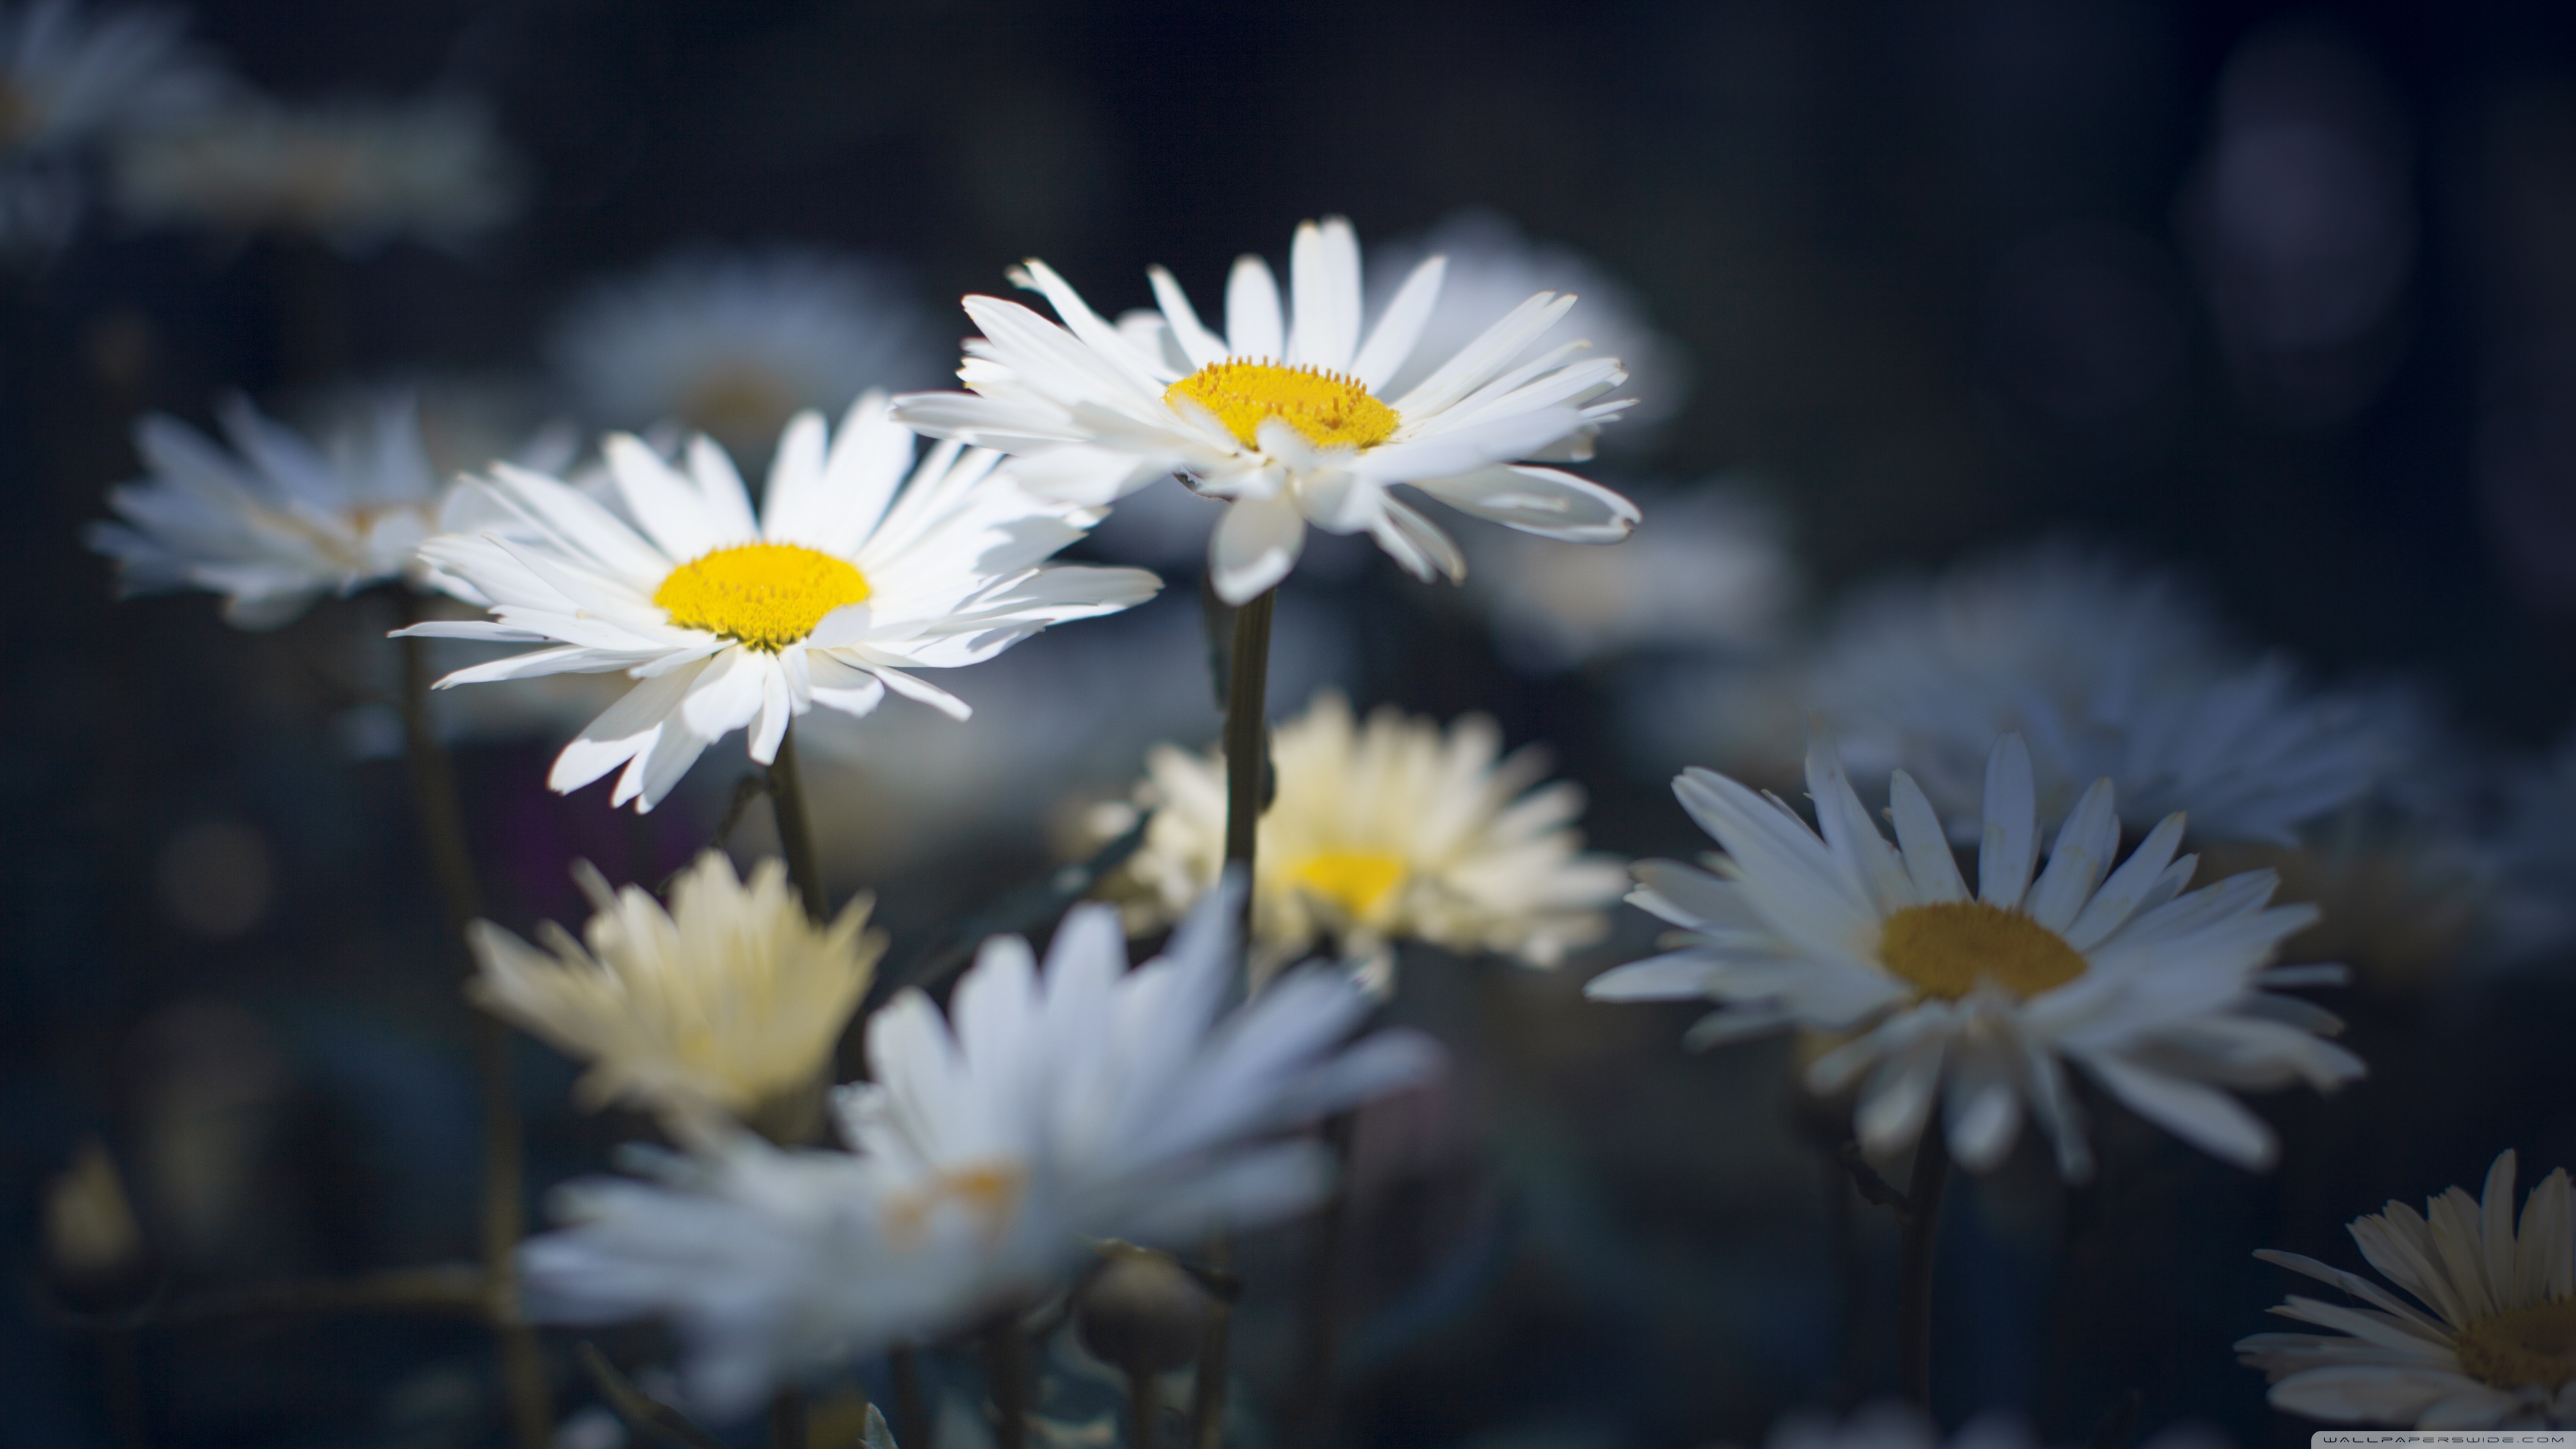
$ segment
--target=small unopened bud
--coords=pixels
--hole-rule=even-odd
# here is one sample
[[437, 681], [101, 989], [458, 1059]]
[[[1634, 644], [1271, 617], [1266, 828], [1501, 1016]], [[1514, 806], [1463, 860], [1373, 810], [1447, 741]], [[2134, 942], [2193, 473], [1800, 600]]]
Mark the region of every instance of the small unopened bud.
[[1092, 1274], [1081, 1293], [1073, 1322], [1086, 1351], [1132, 1376], [1153, 1376], [1183, 1367], [1196, 1359], [1212, 1299], [1205, 1289], [1166, 1254], [1117, 1243], [1103, 1250], [1107, 1260]]
[[45, 1202], [45, 1233], [49, 1261], [58, 1284], [72, 1296], [114, 1295], [142, 1274], [145, 1254], [141, 1234], [116, 1167], [102, 1144], [94, 1138], [83, 1145], [72, 1164], [48, 1185]]

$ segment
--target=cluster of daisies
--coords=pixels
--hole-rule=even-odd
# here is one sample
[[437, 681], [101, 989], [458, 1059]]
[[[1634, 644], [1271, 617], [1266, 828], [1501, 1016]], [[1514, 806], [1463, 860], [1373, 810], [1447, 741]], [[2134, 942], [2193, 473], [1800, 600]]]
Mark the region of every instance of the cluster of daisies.
[[[1673, 788], [1719, 854], [1629, 866], [1583, 850], [1580, 793], [1478, 716], [1441, 724], [1322, 696], [1274, 732], [1251, 872], [1227, 868], [1227, 759], [1165, 744], [1096, 831], [1131, 845], [1040, 956], [1019, 937], [989, 939], [942, 1007], [913, 983], [865, 1019], [863, 1080], [835, 1086], [836, 1046], [869, 997], [885, 944], [862, 897], [832, 915], [765, 862], [748, 879], [710, 852], [661, 898], [578, 871], [597, 910], [580, 936], [474, 927], [475, 1001], [587, 1064], [580, 1100], [647, 1111], [679, 1150], [558, 1193], [559, 1227], [520, 1250], [530, 1315], [548, 1323], [669, 1322], [691, 1405], [722, 1417], [828, 1364], [960, 1334], [1063, 1293], [1111, 1243], [1178, 1249], [1309, 1209], [1330, 1191], [1334, 1158], [1305, 1127], [1436, 1072], [1426, 1039], [1368, 1027], [1405, 941], [1551, 968], [1607, 936], [1620, 897], [1672, 926], [1661, 952], [1594, 977], [1596, 1001], [1707, 1001], [1693, 1046], [1800, 1032], [1805, 1087], [1843, 1105], [1860, 1150], [1889, 1163], [1933, 1143], [1973, 1172], [1995, 1169], [2029, 1129], [2070, 1180], [2093, 1170], [2086, 1113], [2113, 1104], [2232, 1164], [2268, 1166], [2276, 1144], [2241, 1094], [2359, 1078], [2330, 1013], [2290, 991], [2341, 982], [2341, 967], [2281, 963], [2318, 908], [2276, 903], [2277, 869], [2202, 870], [2251, 846], [2288, 850], [2378, 788], [2402, 750], [2379, 711], [2311, 693], [2278, 661], [2232, 656], [2162, 583], [2058, 550], [1862, 606], [1749, 698], [1796, 699], [1764, 732], [1805, 745], [1787, 771], [1686, 769]], [[809, 254], [689, 258], [585, 300], [556, 350], [597, 411], [630, 426], [586, 447], [550, 441], [444, 476], [409, 404], [385, 404], [317, 442], [236, 402], [219, 441], [157, 417], [137, 437], [148, 470], [90, 535], [132, 591], [205, 590], [247, 629], [381, 586], [422, 600], [402, 636], [504, 649], [439, 681], [513, 689], [568, 675], [613, 687], [556, 757], [548, 784], [651, 811], [728, 735], [771, 766], [815, 709], [865, 719], [893, 696], [959, 723], [974, 710], [935, 675], [986, 664], [1042, 629], [1129, 611], [1158, 592], [1156, 574], [1058, 557], [1118, 515], [1195, 511], [1213, 594], [1240, 606], [1282, 586], [1319, 536], [1364, 540], [1417, 579], [1478, 580], [1533, 666], [1559, 669], [1638, 644], [1761, 645], [1790, 592], [1737, 504], [1676, 497], [1671, 540], [1635, 546], [1707, 590], [1709, 620], [1677, 632], [1634, 568], [1537, 563], [1541, 543], [1618, 544], [1641, 522], [1637, 503], [1573, 471], [1630, 408], [1623, 358], [1571, 329], [1572, 294], [1453, 287], [1448, 255], [1367, 268], [1352, 228], [1335, 218], [1296, 229], [1285, 288], [1257, 255], [1236, 263], [1212, 321], [1157, 267], [1153, 308], [1109, 319], [1037, 259], [1012, 275], [1046, 307], [973, 296], [962, 391], [893, 393], [917, 346], [884, 273]], [[442, 191], [438, 225], [462, 236], [506, 210], [506, 186], [462, 120], [283, 113], [228, 98], [158, 18], [95, 22], [47, 0], [0, 33], [0, 140], [34, 149], [157, 118], [117, 170], [130, 201], [364, 246], [408, 206], [346, 189]], [[2515, 1227], [2510, 1153], [2485, 1188], [2355, 1223], [2364, 1256], [2409, 1297], [2309, 1259], [2277, 1258], [2367, 1306], [2294, 1298], [2282, 1312], [2328, 1332], [2247, 1339], [2281, 1406], [2327, 1420], [2463, 1425], [2576, 1420], [2575, 1251], [2563, 1172], [2535, 1190]], [[414, 169], [385, 169], [352, 137], [408, 135]], [[1424, 500], [1510, 531], [1453, 539]], [[1798, 776], [1808, 808], [1760, 788]]]

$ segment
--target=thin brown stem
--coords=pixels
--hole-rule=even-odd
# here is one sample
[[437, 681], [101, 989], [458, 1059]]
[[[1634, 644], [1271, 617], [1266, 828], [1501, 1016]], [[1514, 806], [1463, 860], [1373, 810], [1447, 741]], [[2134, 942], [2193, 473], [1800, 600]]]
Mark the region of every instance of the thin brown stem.
[[[477, 1011], [473, 1016], [477, 1067], [482, 1089], [485, 1154], [482, 1221], [483, 1281], [486, 1311], [495, 1332], [513, 1439], [519, 1449], [545, 1449], [552, 1437], [553, 1417], [545, 1368], [534, 1331], [519, 1317], [514, 1254], [523, 1233], [522, 1131], [510, 1078], [509, 1028], [497, 1018]], [[465, 928], [483, 914], [452, 763], [435, 730], [430, 709], [431, 666], [424, 638], [406, 636], [400, 640], [408, 767], [423, 843], [465, 971], [473, 969], [463, 950]], [[415, 596], [402, 591], [407, 612], [418, 608]]]
[[792, 723], [783, 735], [769, 770], [770, 792], [782, 852], [792, 881], [801, 895], [808, 917], [818, 923], [828, 920], [829, 911], [796, 751], [795, 730]]
[[1928, 1413], [1930, 1408], [1932, 1311], [1939, 1212], [1950, 1165], [1945, 1136], [1938, 1121], [1928, 1124], [1920, 1137], [1906, 1196], [1907, 1204], [1900, 1250], [1899, 1343], [1900, 1388], [1905, 1398]]
[[1005, 1312], [988, 1325], [983, 1336], [982, 1351], [995, 1418], [995, 1449], [1027, 1449], [1028, 1367], [1025, 1345], [1017, 1315]]

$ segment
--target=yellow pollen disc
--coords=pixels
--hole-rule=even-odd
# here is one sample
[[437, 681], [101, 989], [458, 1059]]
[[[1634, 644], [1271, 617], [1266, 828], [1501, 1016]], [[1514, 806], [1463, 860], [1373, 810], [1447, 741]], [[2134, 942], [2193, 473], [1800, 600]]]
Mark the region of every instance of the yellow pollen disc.
[[945, 1202], [962, 1206], [988, 1240], [1000, 1239], [1015, 1214], [1027, 1174], [1016, 1161], [997, 1159], [964, 1166], [935, 1176], [915, 1190], [890, 1198], [885, 1219], [887, 1237], [899, 1247], [917, 1246], [933, 1211]]
[[2474, 1321], [2454, 1336], [2454, 1351], [2465, 1373], [2491, 1387], [2503, 1389], [2538, 1387], [2554, 1391], [2576, 1379], [2576, 1298], [2563, 1298]]
[[672, 571], [652, 596], [676, 626], [705, 630], [766, 652], [778, 652], [804, 639], [831, 610], [867, 600], [873, 592], [860, 570], [845, 560], [799, 545], [756, 543], [716, 550]]
[[1913, 984], [1925, 996], [1953, 1000], [1965, 997], [1982, 981], [1993, 981], [2023, 1000], [2075, 980], [2088, 969], [2084, 958], [2057, 934], [2024, 915], [1982, 902], [1961, 901], [1906, 908], [1890, 916], [1883, 925], [1879, 951], [1882, 966]]
[[1208, 408], [1245, 446], [1258, 446], [1258, 426], [1269, 418], [1281, 418], [1316, 446], [1368, 448], [1386, 440], [1401, 422], [1396, 410], [1371, 395], [1359, 380], [1307, 366], [1291, 367], [1256, 361], [1232, 360], [1208, 365], [1168, 387], [1164, 400], [1177, 406], [1185, 398]]
[[1408, 872], [1404, 863], [1395, 856], [1380, 853], [1328, 851], [1312, 855], [1286, 872], [1293, 884], [1333, 902], [1353, 919], [1366, 921], [1393, 893]]

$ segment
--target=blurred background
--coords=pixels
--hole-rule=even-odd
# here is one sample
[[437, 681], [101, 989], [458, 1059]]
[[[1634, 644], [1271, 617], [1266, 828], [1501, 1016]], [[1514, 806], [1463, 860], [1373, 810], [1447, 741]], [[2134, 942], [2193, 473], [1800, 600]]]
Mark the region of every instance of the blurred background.
[[[1284, 717], [1324, 686], [1442, 719], [1480, 709], [1588, 789], [1591, 842], [1629, 857], [1703, 849], [1665, 784], [1684, 762], [1789, 779], [1819, 666], [1885, 591], [2047, 546], [2174, 578], [2225, 640], [2379, 712], [2393, 753], [2373, 791], [2290, 853], [2292, 892], [2327, 902], [2329, 925], [2295, 953], [2360, 969], [2330, 1001], [2374, 1076], [2336, 1099], [2260, 1099], [2287, 1146], [2272, 1174], [2247, 1176], [2104, 1108], [2099, 1178], [2065, 1189], [2033, 1150], [1952, 1199], [1937, 1376], [1944, 1420], [2011, 1407], [2053, 1442], [2082, 1441], [2135, 1390], [2140, 1426], [2208, 1424], [2245, 1446], [2306, 1441], [2229, 1351], [2289, 1285], [2249, 1252], [2279, 1246], [2357, 1267], [2342, 1222], [2479, 1176], [2510, 1145], [2531, 1179], [2575, 1158], [2572, 770], [2555, 763], [2576, 677], [2576, 10], [2553, 4], [2224, 5], [2078, 0], [1177, 4], [207, 0], [170, 13], [217, 89], [149, 140], [0, 157], [0, 599], [10, 621], [0, 831], [0, 1217], [21, 1291], [0, 1299], [0, 1440], [38, 1446], [115, 1443], [101, 1374], [139, 1373], [154, 1445], [465, 1445], [499, 1442], [482, 1331], [426, 1318], [237, 1319], [150, 1329], [113, 1360], [44, 1293], [47, 1203], [87, 1142], [105, 1143], [167, 1292], [469, 1256], [478, 1154], [465, 1013], [411, 830], [377, 594], [250, 633], [194, 593], [120, 603], [80, 531], [139, 470], [131, 429], [155, 410], [206, 428], [229, 393], [320, 434], [382, 396], [413, 395], [442, 469], [656, 423], [707, 428], [757, 467], [789, 408], [946, 380], [966, 325], [955, 300], [1041, 255], [1106, 312], [1149, 304], [1144, 267], [1168, 264], [1207, 306], [1237, 252], [1283, 256], [1297, 220], [1348, 214], [1382, 285], [1434, 248], [1494, 311], [1543, 286], [1582, 293], [1573, 327], [1630, 362], [1638, 407], [1590, 472], [1641, 499], [1648, 522], [1622, 552], [1534, 551], [1462, 522], [1476, 574], [1463, 589], [1417, 585], [1368, 548], [1320, 548], [1283, 598], [1272, 702]], [[1756, 1442], [1783, 1409], [1848, 1406], [1892, 1389], [1894, 1225], [1834, 1165], [1835, 1128], [1797, 1100], [1786, 1041], [1686, 1054], [1687, 1009], [1589, 1006], [1582, 980], [1649, 949], [1653, 924], [1625, 909], [1612, 938], [1555, 973], [1408, 951], [1393, 1014], [1452, 1044], [1453, 1080], [1364, 1119], [1332, 1436], [1351, 1445], [1566, 1449]], [[808, 748], [836, 888], [877, 890], [897, 969], [967, 940], [1071, 850], [1086, 807], [1125, 796], [1152, 741], [1214, 739], [1195, 585], [1204, 506], [1162, 489], [1084, 547], [1165, 573], [1166, 596], [1131, 616], [1050, 633], [952, 683], [981, 712], [962, 726], [899, 703]], [[728, 740], [650, 817], [542, 789], [546, 761], [603, 698], [573, 685], [445, 703], [494, 916], [515, 930], [582, 915], [567, 863], [657, 880], [704, 844], [744, 767]], [[1306, 1228], [1246, 1244], [1246, 1438], [1277, 1418]], [[632, 1124], [573, 1111], [567, 1062], [519, 1042], [535, 1187], [599, 1168]], [[615, 1443], [596, 1414], [566, 1431], [578, 1449]]]

